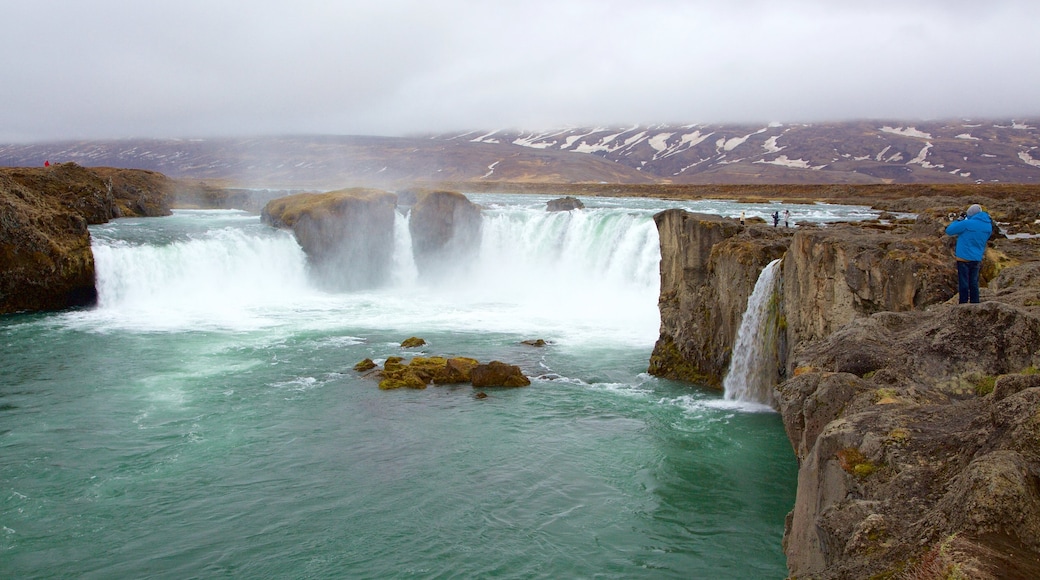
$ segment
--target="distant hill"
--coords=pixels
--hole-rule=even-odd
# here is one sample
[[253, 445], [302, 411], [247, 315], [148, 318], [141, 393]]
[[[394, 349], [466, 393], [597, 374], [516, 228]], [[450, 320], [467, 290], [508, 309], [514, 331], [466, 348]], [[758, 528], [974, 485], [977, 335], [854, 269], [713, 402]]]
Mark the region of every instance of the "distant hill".
[[915, 123], [868, 121], [813, 124], [772, 124], [760, 126], [697, 125], [614, 128], [579, 128], [537, 133], [513, 131], [472, 132], [459, 135], [441, 135], [437, 139], [520, 145], [541, 150], [571, 151], [596, 155], [662, 180], [678, 183], [918, 183], [975, 182], [1040, 183], [1040, 120], [1027, 121], [987, 122], [952, 121]]
[[173, 177], [212, 180], [247, 187], [331, 189], [351, 185], [398, 187], [419, 183], [511, 182], [515, 183], [720, 184], [1020, 183], [1040, 183], [1040, 120], [999, 121], [896, 122], [868, 121], [811, 124], [727, 125], [686, 125], [616, 128], [574, 128], [543, 132], [489, 130], [406, 138], [355, 136], [306, 136], [204, 139], [139, 139], [0, 145], [0, 166], [36, 166], [51, 162], [72, 161], [85, 166], [109, 166], [155, 170]]

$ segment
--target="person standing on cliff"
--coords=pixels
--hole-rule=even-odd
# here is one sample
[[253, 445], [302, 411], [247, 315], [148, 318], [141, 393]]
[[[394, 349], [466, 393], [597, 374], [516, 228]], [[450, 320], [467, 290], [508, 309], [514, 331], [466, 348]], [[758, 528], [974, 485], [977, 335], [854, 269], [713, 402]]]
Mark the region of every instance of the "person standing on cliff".
[[774, 228], [775, 227], [777, 227], [780, 220], [780, 216], [779, 209], [772, 214]]
[[965, 218], [954, 221], [946, 228], [945, 234], [956, 237], [956, 245], [955, 254], [957, 262], [959, 298], [959, 303], [979, 303], [979, 276], [981, 264], [987, 243], [993, 230], [992, 221], [988, 213], [984, 212], [978, 204], [973, 204], [967, 210]]
[[745, 224], [745, 212], [743, 211], [742, 210], [740, 216], [739, 221], [741, 226], [744, 226]]

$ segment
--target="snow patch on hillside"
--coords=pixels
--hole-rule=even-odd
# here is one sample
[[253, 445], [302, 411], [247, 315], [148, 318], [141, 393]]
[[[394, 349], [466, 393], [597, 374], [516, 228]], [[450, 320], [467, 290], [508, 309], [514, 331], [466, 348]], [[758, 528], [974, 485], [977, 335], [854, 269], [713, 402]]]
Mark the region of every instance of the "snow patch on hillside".
[[818, 170], [825, 166], [811, 166], [808, 161], [801, 159], [790, 159], [785, 155], [780, 155], [771, 161], [761, 160], [754, 161], [754, 163], [764, 164], [768, 164], [791, 168], [802, 169]]
[[1018, 153], [1018, 158], [1027, 164], [1036, 167], [1040, 167], [1040, 160], [1033, 158], [1029, 152], [1023, 151]]
[[486, 179], [487, 178], [491, 176], [494, 172], [495, 167], [500, 163], [500, 161], [496, 161], [494, 162], [488, 166], [489, 171], [481, 177]]
[[767, 153], [776, 153], [784, 149], [786, 147], [781, 147], [777, 145], [777, 141], [780, 136], [771, 136], [763, 145], [763, 149], [765, 149]]
[[661, 133], [651, 137], [648, 141], [648, 145], [657, 152], [660, 153], [668, 150], [668, 141], [675, 133]]
[[882, 126], [879, 131], [887, 133], [908, 137], [926, 139], [933, 139], [932, 135], [918, 130], [914, 127], [900, 127], [896, 128], [887, 126]]

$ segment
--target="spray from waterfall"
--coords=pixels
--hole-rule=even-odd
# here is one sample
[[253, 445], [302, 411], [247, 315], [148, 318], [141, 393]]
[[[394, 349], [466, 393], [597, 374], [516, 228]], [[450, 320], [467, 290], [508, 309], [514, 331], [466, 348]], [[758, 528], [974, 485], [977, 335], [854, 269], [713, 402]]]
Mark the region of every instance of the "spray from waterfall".
[[773, 298], [780, 258], [771, 262], [763, 269], [749, 298], [747, 306], [739, 327], [731, 358], [730, 369], [723, 383], [725, 400], [762, 404], [773, 406], [772, 388], [776, 381], [777, 358], [776, 354], [777, 318]]

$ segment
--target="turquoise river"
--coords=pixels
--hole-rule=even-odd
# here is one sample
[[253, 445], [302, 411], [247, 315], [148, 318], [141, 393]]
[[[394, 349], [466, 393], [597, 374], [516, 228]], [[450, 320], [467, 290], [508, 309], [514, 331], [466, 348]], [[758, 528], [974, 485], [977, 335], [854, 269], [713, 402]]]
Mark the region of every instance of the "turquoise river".
[[[545, 196], [470, 195], [485, 208], [480, 254], [466, 274], [430, 286], [417, 277], [404, 218], [398, 221], [393, 283], [375, 290], [337, 294], [310, 285], [305, 257], [290, 234], [263, 226], [255, 215], [234, 211], [179, 210], [165, 218], [123, 219], [91, 228], [100, 297], [96, 308], [57, 313], [7, 315], [0, 322], [0, 578], [782, 578], [787, 574], [781, 544], [785, 516], [793, 506], [797, 466], [778, 415], [759, 405], [725, 401], [720, 392], [648, 376], [645, 371], [658, 331], [659, 243], [652, 215], [670, 206], [730, 215], [767, 216], [781, 205], [587, 198], [585, 211], [547, 213]], [[533, 380], [526, 389], [487, 389], [483, 399], [468, 385], [385, 391], [352, 369], [359, 360], [420, 355], [466, 356], [517, 363]], [[789, 206], [797, 222], [869, 218], [864, 207]], [[398, 343], [413, 335], [429, 343], [418, 349], [402, 349]], [[539, 337], [551, 343], [542, 349], [520, 344]]]

